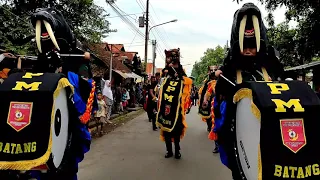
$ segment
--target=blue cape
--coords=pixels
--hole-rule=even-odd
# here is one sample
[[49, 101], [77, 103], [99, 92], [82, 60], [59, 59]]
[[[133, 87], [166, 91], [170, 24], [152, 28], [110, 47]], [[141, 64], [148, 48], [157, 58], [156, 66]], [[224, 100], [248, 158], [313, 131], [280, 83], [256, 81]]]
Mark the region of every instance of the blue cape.
[[[226, 116], [226, 101], [222, 101], [220, 105], [220, 110], [221, 116], [219, 117], [215, 117], [215, 126], [213, 130], [213, 132], [218, 133], [221, 128], [225, 122]], [[228, 167], [228, 160], [227, 155], [222, 145], [219, 145], [218, 151], [219, 151], [221, 161], [224, 165]], [[218, 108], [219, 104], [215, 96], [214, 103], [214, 107], [215, 109]]]

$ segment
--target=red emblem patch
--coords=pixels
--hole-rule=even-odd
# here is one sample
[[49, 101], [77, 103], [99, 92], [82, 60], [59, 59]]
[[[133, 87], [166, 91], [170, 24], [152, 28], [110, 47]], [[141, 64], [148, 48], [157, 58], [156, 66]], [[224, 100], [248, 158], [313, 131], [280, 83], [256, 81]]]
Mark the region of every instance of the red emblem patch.
[[304, 123], [303, 119], [282, 119], [284, 120], [280, 120], [280, 125], [282, 138], [283, 144], [293, 152], [296, 153], [306, 145], [306, 138], [305, 134]]
[[170, 113], [171, 106], [170, 105], [166, 105], [165, 108], [165, 115], [171, 114]]
[[25, 128], [26, 127], [30, 124], [31, 120], [32, 109], [33, 103], [27, 102], [10, 102], [9, 113], [8, 112], [7, 124], [9, 125], [18, 132]]

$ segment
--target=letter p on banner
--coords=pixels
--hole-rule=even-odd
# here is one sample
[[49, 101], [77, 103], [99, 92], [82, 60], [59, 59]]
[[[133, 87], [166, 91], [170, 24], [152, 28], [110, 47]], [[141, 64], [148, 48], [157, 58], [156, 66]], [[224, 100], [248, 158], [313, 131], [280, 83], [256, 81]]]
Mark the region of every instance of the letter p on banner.
[[288, 91], [290, 89], [288, 85], [284, 83], [268, 83], [266, 84], [270, 87], [271, 93], [272, 94], [281, 94], [281, 91]]

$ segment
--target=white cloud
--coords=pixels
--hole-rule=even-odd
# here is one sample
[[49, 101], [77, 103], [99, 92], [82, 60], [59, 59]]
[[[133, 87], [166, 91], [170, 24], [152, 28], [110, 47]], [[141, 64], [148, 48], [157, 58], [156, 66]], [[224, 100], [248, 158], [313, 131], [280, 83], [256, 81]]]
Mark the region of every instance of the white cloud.
[[[217, 45], [224, 45], [230, 37], [231, 28], [234, 12], [245, 3], [250, 1], [246, 0], [238, 4], [232, 0], [150, 0], [151, 7], [150, 11], [153, 21], [151, 25], [161, 23], [175, 19], [178, 19], [178, 22], [164, 25], [152, 30], [154, 34], [160, 33], [162, 38], [156, 37], [162, 48], [161, 52], [164, 57], [163, 49], [168, 48], [175, 48], [180, 47], [182, 56], [184, 57], [181, 64], [192, 64], [200, 59], [207, 48], [213, 48]], [[142, 58], [144, 57], [144, 50], [143, 41], [145, 40], [129, 30], [129, 26], [124, 23], [120, 18], [110, 18], [111, 28], [117, 29], [118, 32], [109, 34], [109, 36], [105, 40], [110, 43], [129, 43], [133, 40], [133, 43], [129, 50], [132, 51], [137, 51]], [[146, 0], [117, 0], [116, 3], [122, 10], [128, 14], [143, 12], [137, 2], [143, 1], [144, 5]], [[285, 9], [281, 8], [274, 12], [275, 22], [277, 24], [283, 21]], [[112, 16], [118, 15], [106, 4], [104, 0], [96, 0], [95, 2], [106, 9]], [[156, 66], [160, 67], [164, 66], [164, 61], [158, 52], [156, 60]], [[267, 12], [261, 4], [256, 0], [250, 2], [254, 2], [260, 9], [263, 16], [267, 16]], [[139, 15], [128, 17], [138, 28], [138, 23], [133, 21], [133, 19], [137, 19]], [[149, 44], [148, 59], [152, 57], [151, 45]], [[191, 73], [192, 65], [185, 66], [187, 72]], [[150, 39], [154, 39], [154, 35], [150, 35]], [[130, 44], [125, 44], [127, 50]], [[144, 28], [140, 28], [141, 32], [144, 32]], [[162, 43], [162, 39], [165, 39], [166, 43]], [[170, 47], [166, 47], [165, 44], [170, 44]]]

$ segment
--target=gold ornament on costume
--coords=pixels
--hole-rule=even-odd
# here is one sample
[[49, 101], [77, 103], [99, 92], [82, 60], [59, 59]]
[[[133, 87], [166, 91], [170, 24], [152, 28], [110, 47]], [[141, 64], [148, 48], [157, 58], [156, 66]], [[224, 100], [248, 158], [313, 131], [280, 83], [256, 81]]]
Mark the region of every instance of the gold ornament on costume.
[[15, 113], [15, 120], [20, 121], [24, 119], [24, 116], [20, 110], [17, 110]]
[[291, 141], [296, 141], [297, 140], [299, 136], [294, 130], [290, 129], [288, 131], [289, 136]]

